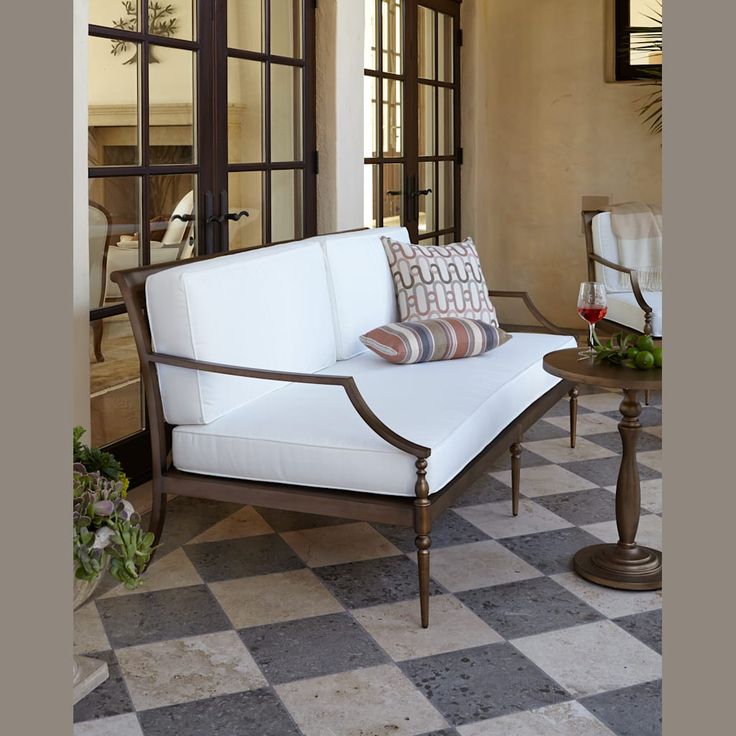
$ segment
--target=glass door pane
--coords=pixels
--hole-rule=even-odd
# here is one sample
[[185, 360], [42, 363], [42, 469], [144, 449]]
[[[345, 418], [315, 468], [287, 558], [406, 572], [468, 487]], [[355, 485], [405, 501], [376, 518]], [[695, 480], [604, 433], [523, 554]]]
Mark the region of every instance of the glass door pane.
[[[305, 68], [305, 7], [302, 0], [228, 0], [227, 29], [228, 44], [227, 89], [228, 116], [227, 135], [227, 165], [224, 174], [219, 177], [229, 206], [222, 227], [227, 229], [227, 248], [240, 249], [301, 238], [306, 233], [305, 216], [306, 169]], [[236, 220], [237, 213], [249, 213]]]
[[448, 236], [459, 238], [460, 226], [456, 205], [459, 192], [459, 138], [457, 124], [459, 113], [459, 80], [457, 36], [459, 5], [452, 0], [365, 0], [364, 131], [364, 225], [370, 227], [398, 224], [405, 225], [414, 241], [435, 242]]
[[[190, 0], [170, 4], [151, 1], [126, 3], [91, 0], [88, 77], [89, 253], [91, 442], [126, 452], [145, 432], [146, 418], [138, 357], [119, 287], [110, 279], [113, 272], [150, 263], [156, 264], [190, 258], [198, 253], [197, 228], [199, 183], [197, 110], [198, 90], [197, 67], [201, 46], [197, 31], [196, 4]], [[134, 478], [146, 474], [149, 460], [143, 441], [138, 453], [127, 452], [125, 471]], [[116, 29], [127, 33], [115, 38]]]

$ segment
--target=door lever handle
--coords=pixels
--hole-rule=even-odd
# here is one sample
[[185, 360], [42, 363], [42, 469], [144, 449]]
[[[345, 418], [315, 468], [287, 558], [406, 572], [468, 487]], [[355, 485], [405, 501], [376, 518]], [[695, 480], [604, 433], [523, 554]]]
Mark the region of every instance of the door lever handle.
[[181, 215], [177, 214], [171, 217], [171, 220], [180, 220], [184, 222], [193, 222], [196, 218], [190, 214]]
[[428, 195], [432, 193], [432, 189], [430, 188], [426, 188], [428, 189], [420, 190], [412, 192], [410, 196], [415, 197]]
[[398, 190], [390, 190], [392, 191], [387, 191], [386, 194], [392, 196], [398, 196], [402, 194], [402, 191]]
[[225, 215], [225, 219], [233, 221], [237, 221], [244, 217], [249, 217], [249, 212], [243, 210], [237, 213], [229, 213]]

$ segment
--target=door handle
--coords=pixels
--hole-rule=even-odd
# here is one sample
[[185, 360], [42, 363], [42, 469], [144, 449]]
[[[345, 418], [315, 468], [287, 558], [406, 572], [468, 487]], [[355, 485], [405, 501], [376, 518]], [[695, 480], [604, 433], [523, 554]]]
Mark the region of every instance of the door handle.
[[232, 221], [237, 221], [244, 217], [249, 217], [249, 213], [244, 210], [237, 213], [229, 213], [224, 216], [224, 220], [225, 219]]
[[193, 215], [189, 214], [181, 215], [176, 214], [171, 217], [171, 220], [180, 220], [184, 222], [192, 222], [196, 219]]
[[390, 190], [392, 191], [387, 191], [386, 194], [392, 196], [399, 196], [403, 193], [402, 192], [401, 190]]
[[431, 188], [427, 188], [427, 189], [415, 191], [409, 195], [413, 197], [424, 196], [428, 195], [432, 193], [432, 189]]

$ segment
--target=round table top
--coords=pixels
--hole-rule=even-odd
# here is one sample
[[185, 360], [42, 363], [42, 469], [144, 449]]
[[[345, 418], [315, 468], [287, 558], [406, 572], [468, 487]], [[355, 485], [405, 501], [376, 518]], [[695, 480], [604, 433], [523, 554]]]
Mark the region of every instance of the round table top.
[[640, 390], [661, 390], [661, 368], [646, 370], [640, 370], [611, 364], [606, 361], [599, 363], [594, 363], [590, 357], [579, 361], [578, 348], [571, 348], [551, 352], [545, 355], [543, 359], [544, 370], [553, 375], [578, 384], [587, 384], [606, 388]]

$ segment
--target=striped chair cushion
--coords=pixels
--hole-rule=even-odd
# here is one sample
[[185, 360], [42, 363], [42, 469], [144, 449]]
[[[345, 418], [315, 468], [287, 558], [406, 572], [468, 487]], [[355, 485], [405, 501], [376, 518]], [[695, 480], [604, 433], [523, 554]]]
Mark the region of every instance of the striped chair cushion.
[[499, 346], [513, 337], [500, 328], [477, 320], [460, 318], [439, 318], [419, 321], [411, 321], [388, 324], [374, 329], [359, 337], [361, 342], [382, 358], [394, 363], [406, 364], [471, 357], [481, 354]]

